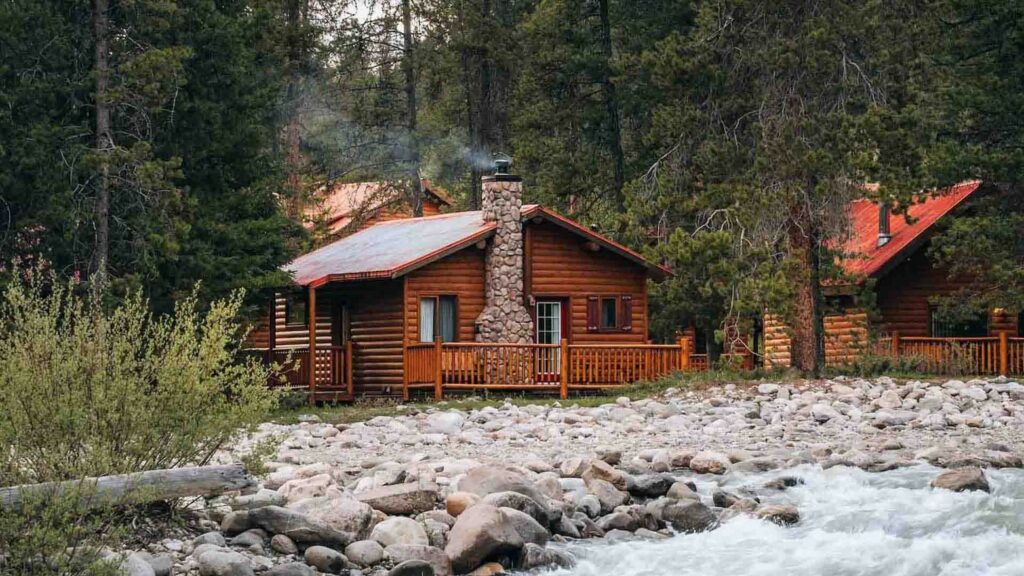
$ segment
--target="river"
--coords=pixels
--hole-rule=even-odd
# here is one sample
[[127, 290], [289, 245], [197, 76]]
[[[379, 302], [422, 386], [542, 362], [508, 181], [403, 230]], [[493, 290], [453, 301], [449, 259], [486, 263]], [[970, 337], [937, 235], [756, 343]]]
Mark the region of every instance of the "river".
[[[729, 474], [721, 484], [727, 489], [761, 485], [765, 481], [783, 474], [802, 477], [806, 483], [779, 494], [777, 499], [795, 505], [801, 512], [801, 522], [793, 527], [782, 527], [747, 517], [734, 518], [716, 530], [657, 541], [633, 541], [610, 544], [594, 540], [566, 546], [580, 561], [574, 569], [553, 573], [562, 576], [1009, 576], [1024, 575], [1024, 470], [986, 470], [993, 492], [956, 493], [929, 488], [929, 482], [942, 471], [931, 466], [921, 465], [883, 473], [871, 473], [844, 467], [825, 470], [815, 466], [798, 467], [787, 471], [744, 476]], [[719, 479], [698, 478], [700, 493], [707, 494], [708, 483]]]

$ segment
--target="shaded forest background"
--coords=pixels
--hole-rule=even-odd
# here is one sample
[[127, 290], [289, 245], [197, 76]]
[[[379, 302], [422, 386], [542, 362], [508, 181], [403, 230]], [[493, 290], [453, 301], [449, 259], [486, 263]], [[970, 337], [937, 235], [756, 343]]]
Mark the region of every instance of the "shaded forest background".
[[278, 267], [314, 242], [298, 221], [318, 189], [332, 182], [388, 179], [403, 184], [415, 205], [421, 176], [446, 189], [463, 209], [479, 205], [479, 180], [497, 153], [510, 156], [526, 183], [527, 200], [550, 205], [669, 264], [678, 275], [654, 290], [654, 331], [665, 335], [692, 320], [726, 344], [766, 309], [791, 320], [795, 363], [809, 370], [821, 363], [822, 279], [835, 276], [834, 240], [848, 232], [842, 206], [864, 196], [907, 206], [917, 192], [975, 177], [993, 182], [1000, 193], [933, 241], [932, 258], [983, 281], [947, 305], [953, 315], [994, 306], [1024, 309], [1024, 219], [1021, 215], [1024, 156], [1024, 7], [1015, 0], [810, 1], [692, 0], [13, 0], [0, 5], [0, 256], [6, 278], [23, 266], [44, 266], [86, 282], [101, 272], [121, 294], [140, 288], [159, 311], [198, 289], [202, 302], [243, 287], [254, 297], [288, 281]]

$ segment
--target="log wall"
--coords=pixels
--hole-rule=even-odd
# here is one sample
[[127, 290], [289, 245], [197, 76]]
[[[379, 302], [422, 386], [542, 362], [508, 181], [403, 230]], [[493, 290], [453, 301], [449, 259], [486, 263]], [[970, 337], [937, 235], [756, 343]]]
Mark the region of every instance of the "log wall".
[[454, 295], [457, 299], [458, 342], [473, 342], [475, 334], [475, 320], [484, 308], [484, 261], [485, 251], [472, 246], [432, 263], [407, 275], [404, 312], [405, 336], [411, 344], [419, 342], [420, 327], [419, 320], [419, 302], [421, 297], [444, 295]]
[[[825, 331], [824, 342], [826, 365], [831, 366], [841, 365], [855, 360], [867, 347], [869, 340], [867, 315], [863, 310], [853, 308], [837, 313], [824, 315], [823, 322]], [[791, 366], [790, 339], [785, 323], [778, 316], [766, 315], [764, 321], [764, 365], [768, 368], [787, 368]]]
[[[648, 333], [646, 272], [644, 268], [606, 249], [589, 250], [584, 239], [549, 222], [525, 222], [527, 266], [525, 293], [538, 297], [569, 297], [571, 317], [569, 340], [573, 343], [646, 343]], [[589, 295], [632, 296], [632, 331], [587, 332], [587, 299]]]
[[[909, 258], [879, 280], [876, 286], [877, 302], [881, 318], [880, 330], [889, 333], [897, 330], [901, 336], [930, 337], [929, 314], [931, 298], [953, 295], [970, 285], [971, 280], [967, 278], [950, 278], [947, 270], [934, 266], [926, 254], [926, 248], [922, 247]], [[1012, 334], [1018, 333], [1017, 313], [989, 313], [989, 334], [994, 335], [1003, 329]]]

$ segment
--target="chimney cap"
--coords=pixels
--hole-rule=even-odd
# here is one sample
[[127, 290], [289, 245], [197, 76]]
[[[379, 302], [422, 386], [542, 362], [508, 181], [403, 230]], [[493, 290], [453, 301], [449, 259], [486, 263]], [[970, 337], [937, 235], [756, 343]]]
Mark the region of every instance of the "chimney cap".
[[494, 174], [483, 178], [483, 182], [521, 182], [521, 177], [508, 173], [513, 160], [508, 156], [498, 154], [494, 161]]

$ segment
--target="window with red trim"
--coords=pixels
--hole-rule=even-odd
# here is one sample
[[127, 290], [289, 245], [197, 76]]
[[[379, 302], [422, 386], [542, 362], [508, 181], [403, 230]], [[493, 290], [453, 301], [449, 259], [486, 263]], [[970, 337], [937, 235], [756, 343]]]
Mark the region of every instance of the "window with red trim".
[[632, 295], [589, 295], [587, 299], [587, 332], [619, 332], [632, 330]]

